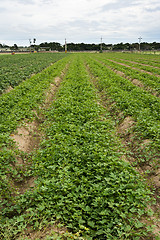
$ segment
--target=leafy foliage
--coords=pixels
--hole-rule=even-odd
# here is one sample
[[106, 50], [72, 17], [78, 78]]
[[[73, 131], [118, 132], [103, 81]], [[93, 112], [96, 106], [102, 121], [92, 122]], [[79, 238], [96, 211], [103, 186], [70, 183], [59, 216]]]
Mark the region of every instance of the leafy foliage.
[[[90, 82], [90, 78], [84, 64], [83, 56], [77, 54], [70, 57], [71, 63], [68, 71], [51, 107], [44, 112], [45, 120], [41, 127], [45, 133], [45, 137], [42, 142], [38, 151], [33, 156], [32, 160], [34, 164], [33, 169], [34, 176], [36, 177], [36, 187], [20, 196], [16, 196], [12, 202], [6, 202], [6, 207], [2, 209], [0, 223], [2, 240], [5, 238], [6, 229], [10, 229], [9, 233], [10, 239], [16, 239], [17, 235], [23, 231], [28, 225], [35, 229], [39, 228], [40, 222], [44, 219], [59, 221], [67, 226], [73, 233], [71, 237], [77, 235], [78, 239], [139, 239], [148, 235], [149, 230], [145, 229], [145, 224], [140, 220], [150, 212], [146, 210], [151, 201], [150, 192], [137, 172], [126, 162], [122, 160], [121, 146], [115, 132], [115, 124], [107, 111], [102, 108], [98, 103], [99, 99], [96, 93], [96, 90]], [[118, 105], [125, 109], [124, 104], [120, 102], [120, 97], [118, 94], [118, 88], [124, 89], [125, 85], [121, 79], [117, 80], [117, 92], [115, 84], [111, 85], [112, 81], [107, 82], [104, 77], [107, 71], [88, 58], [88, 63], [93, 71], [100, 78], [103, 88], [107, 84], [115, 100], [119, 100]], [[67, 58], [56, 63], [56, 70], [53, 66], [46, 70], [44, 75], [36, 75], [35, 78], [40, 80], [40, 84], [37, 93], [44, 88], [43, 81], [50, 82], [56, 72], [61, 69], [60, 64], [67, 63]], [[26, 108], [27, 112], [24, 116], [30, 117], [29, 111], [36, 106], [30, 97], [27, 103], [31, 103], [30, 109]], [[19, 121], [24, 113], [19, 110], [19, 117], [14, 121]], [[131, 91], [137, 91], [131, 86], [127, 84], [127, 89]], [[18, 125], [14, 122], [13, 127], [9, 128], [8, 133]], [[19, 86], [15, 90], [17, 89], [17, 96], [23, 86]], [[5, 133], [5, 125], [3, 120], [2, 128]], [[32, 92], [30, 87], [29, 89], [28, 97]], [[137, 111], [132, 107], [133, 114]], [[146, 105], [149, 109], [154, 106]], [[132, 112], [129, 108], [125, 112]], [[36, 104], [41, 101], [36, 99]], [[22, 104], [19, 109], [23, 109]], [[143, 97], [147, 96], [145, 92]], [[10, 101], [6, 104], [9, 106]], [[9, 159], [13, 155], [9, 155]], [[38, 99], [41, 99], [38, 94]]]
[[[108, 66], [115, 70], [121, 71], [122, 72], [126, 74], [126, 76], [132, 79], [137, 79], [141, 82], [142, 82], [145, 88], [151, 92], [156, 89], [157, 93], [160, 93], [160, 76], [159, 76], [153, 73], [159, 73], [157, 68], [156, 68], [149, 66], [144, 66], [140, 64], [133, 63], [128, 61], [127, 62], [116, 57], [115, 56], [114, 54], [108, 54], [101, 57], [98, 56], [98, 55], [95, 57], [104, 63]], [[134, 55], [134, 59], [131, 55], [131, 60], [137, 61], [136, 60], [137, 55]], [[143, 71], [145, 72], [140, 71], [140, 69], [148, 71], [152, 73], [153, 74], [148, 74], [150, 73]], [[118, 55], [118, 57], [122, 57], [122, 55]], [[129, 54], [130, 57], [131, 54]]]
[[0, 95], [6, 89], [10, 86], [13, 88], [18, 85], [24, 80], [28, 78], [33, 74], [35, 74], [41, 71], [48, 66], [53, 63], [59, 60], [65, 56], [63, 53], [54, 54], [52, 53], [46, 53], [44, 54], [38, 53], [36, 54], [24, 54], [8, 55], [4, 55], [0, 56], [0, 67], [1, 65], [0, 72]]
[[30, 121], [35, 118], [35, 114], [33, 109], [38, 109], [40, 104], [44, 102], [46, 88], [49, 88], [51, 82], [53, 82], [55, 76], [59, 75], [64, 68], [66, 64], [66, 59], [64, 58], [58, 62], [34, 76], [27, 80], [22, 83], [9, 93], [5, 94], [0, 97], [0, 155], [0, 209], [2, 209], [6, 206], [11, 206], [14, 202], [14, 196], [16, 193], [16, 189], [12, 181], [21, 182], [25, 177], [29, 177], [32, 171], [25, 167], [20, 166], [17, 163], [17, 159], [20, 158], [24, 159], [24, 161], [28, 161], [31, 156], [26, 155], [22, 152], [18, 151], [18, 149], [14, 149], [14, 145], [12, 139], [11, 141], [10, 135], [19, 125], [26, 117]]
[[132, 116], [137, 122], [137, 130], [140, 130], [141, 134], [144, 138], [150, 138], [156, 142], [157, 148], [159, 145], [160, 123], [160, 117], [159, 119], [160, 114], [159, 109], [160, 111], [160, 101], [157, 97], [152, 95], [148, 92], [136, 86], [126, 79], [118, 75], [111, 70], [107, 68], [93, 58], [87, 59], [88, 60], [87, 61], [92, 72], [94, 76], [98, 76], [98, 87], [101, 91], [105, 91], [106, 96], [111, 99], [111, 102], [115, 102], [116, 107], [121, 110], [124, 114], [124, 116]]

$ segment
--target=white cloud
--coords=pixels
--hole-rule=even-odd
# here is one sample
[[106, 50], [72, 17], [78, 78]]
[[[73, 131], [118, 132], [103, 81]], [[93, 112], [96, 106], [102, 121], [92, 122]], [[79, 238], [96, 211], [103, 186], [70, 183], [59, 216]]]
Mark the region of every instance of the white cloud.
[[58, 41], [63, 43], [65, 38], [72, 42], [92, 42], [96, 43], [100, 41], [100, 37], [103, 36], [103, 38], [106, 43], [125, 42], [133, 42], [138, 41], [138, 37], [141, 35], [143, 39], [142, 41], [160, 41], [160, 17], [159, 19], [160, 11], [160, 4], [158, 0], [96, 0], [81, 0], [77, 1], [73, 0], [7, 0], [3, 1], [1, 0], [0, 15], [0, 26], [1, 36], [0, 43], [13, 44], [15, 43], [23, 45], [29, 44], [28, 38], [36, 38], [38, 43], [46, 41]]

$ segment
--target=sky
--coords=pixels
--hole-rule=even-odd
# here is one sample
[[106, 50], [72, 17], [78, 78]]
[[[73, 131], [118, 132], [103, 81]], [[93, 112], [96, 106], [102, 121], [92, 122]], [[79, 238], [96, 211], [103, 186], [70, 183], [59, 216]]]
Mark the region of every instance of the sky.
[[45, 42], [58, 42], [64, 45], [65, 39], [69, 43], [73, 42], [76, 43], [93, 43], [97, 44], [101, 42], [101, 38], [103, 43], [110, 44], [122, 43], [130, 42], [129, 43], [139, 42], [139, 38], [142, 37], [141, 42], [160, 42], [160, 0], [77, 0], [0, 0], [0, 43], [8, 45], [29, 46], [29, 38], [33, 42], [34, 37], [36, 40], [36, 45]]

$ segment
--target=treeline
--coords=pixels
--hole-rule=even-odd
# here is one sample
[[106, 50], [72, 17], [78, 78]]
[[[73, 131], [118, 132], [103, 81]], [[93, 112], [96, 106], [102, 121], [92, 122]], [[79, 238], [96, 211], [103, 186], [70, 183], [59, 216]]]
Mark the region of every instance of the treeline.
[[[102, 47], [103, 52], [104, 51], [110, 50], [111, 51], [134, 51], [139, 50], [139, 49], [143, 51], [150, 50], [160, 50], [160, 43], [155, 42], [151, 43], [143, 42], [139, 45], [139, 43], [126, 43], [120, 42], [122, 43], [114, 44], [108, 44], [102, 43], [102, 46], [101, 44], [97, 44], [91, 43], [93, 44], [83, 43], [67, 43], [67, 50], [70, 51], [100, 51]], [[32, 48], [32, 50], [41, 51], [56, 51], [60, 52], [64, 51], [65, 46], [57, 42], [45, 42], [38, 45], [35, 45], [35, 44], [28, 47], [28, 49]], [[16, 50], [16, 51], [20, 50], [20, 46], [19, 48], [15, 43], [14, 46], [9, 47], [9, 46], [0, 44], [0, 48], [2, 49], [7, 47], [11, 49], [12, 50]]]
[[[160, 50], [160, 43], [155, 42], [151, 43], [143, 42], [139, 45], [139, 43], [124, 43], [112, 44], [108, 44], [102, 43], [102, 50], [111, 50], [115, 51], [122, 50], [120, 51], [126, 50], [130, 51], [139, 50], [139, 48], [144, 51], [145, 50]], [[67, 50], [70, 51], [100, 51], [101, 47], [101, 44], [97, 44], [91, 43], [93, 44], [81, 43], [67, 43]], [[64, 50], [64, 45], [59, 44], [61, 43], [51, 42], [50, 43], [44, 42], [46, 43], [42, 43], [39, 45], [39, 49], [45, 48], [49, 50], [65, 51]]]

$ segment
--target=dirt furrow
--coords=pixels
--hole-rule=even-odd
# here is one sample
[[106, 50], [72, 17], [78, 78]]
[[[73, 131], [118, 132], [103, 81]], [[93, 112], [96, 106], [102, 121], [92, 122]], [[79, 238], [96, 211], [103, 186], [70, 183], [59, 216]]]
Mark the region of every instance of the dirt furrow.
[[109, 59], [107, 60], [117, 64], [130, 68], [135, 69], [133, 70], [138, 70], [138, 71], [146, 73], [150, 75], [153, 75], [157, 77], [160, 77], [160, 75], [155, 74], [141, 69], [131, 66], [130, 66], [126, 64], [122, 63]]

